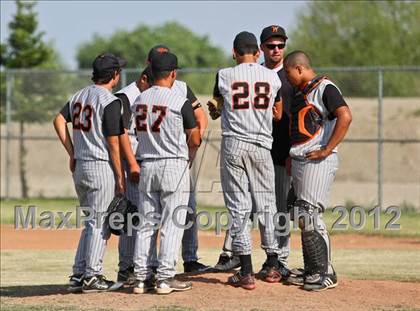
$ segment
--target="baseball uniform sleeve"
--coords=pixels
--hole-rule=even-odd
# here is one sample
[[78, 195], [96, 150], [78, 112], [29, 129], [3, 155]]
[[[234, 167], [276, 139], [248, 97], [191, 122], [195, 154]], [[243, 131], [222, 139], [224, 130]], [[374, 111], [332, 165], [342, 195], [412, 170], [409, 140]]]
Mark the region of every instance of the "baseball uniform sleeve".
[[103, 130], [104, 136], [117, 136], [123, 134], [124, 132], [123, 122], [121, 112], [121, 100], [116, 100], [111, 103], [105, 107], [104, 111], [103, 122]]
[[213, 91], [213, 97], [215, 98], [222, 97], [222, 96], [219, 89], [219, 73], [217, 73], [216, 76], [215, 83]]
[[68, 101], [61, 110], [60, 113], [65, 119], [67, 122], [71, 122], [70, 105], [70, 104]]
[[183, 117], [183, 123], [184, 129], [191, 129], [197, 127], [197, 124], [194, 115], [193, 109], [191, 104], [189, 100], [187, 100], [181, 109], [182, 119]]
[[129, 100], [126, 94], [120, 93], [115, 94], [115, 96], [119, 98], [121, 100], [123, 108], [123, 114], [122, 116], [123, 126], [125, 129], [129, 129], [129, 125], [132, 113], [131, 111], [130, 104]]
[[187, 99], [192, 103], [196, 102], [197, 100], [197, 98], [189, 86], [187, 84]]
[[334, 111], [338, 108], [342, 106], [347, 106], [347, 104], [341, 94], [339, 90], [334, 85], [328, 84], [330, 85], [327, 85], [323, 93], [322, 100], [324, 105], [330, 114], [330, 117]]

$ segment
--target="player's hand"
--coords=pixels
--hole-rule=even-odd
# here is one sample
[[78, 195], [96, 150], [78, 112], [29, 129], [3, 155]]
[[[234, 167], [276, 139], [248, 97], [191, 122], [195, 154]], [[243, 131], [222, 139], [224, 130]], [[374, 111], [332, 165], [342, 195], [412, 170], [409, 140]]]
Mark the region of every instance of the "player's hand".
[[131, 182], [136, 183], [136, 184], [139, 183], [140, 173], [140, 167], [137, 163], [131, 167], [130, 168], [130, 175], [129, 177]]
[[306, 159], [311, 160], [322, 160], [324, 159], [332, 153], [332, 152], [325, 149], [321, 149], [319, 150], [311, 151], [305, 155]]
[[118, 178], [116, 184], [116, 188], [115, 190], [116, 194], [124, 194], [125, 192], [125, 183], [124, 178]]
[[76, 166], [76, 159], [74, 159], [73, 155], [71, 158], [70, 156], [69, 163], [69, 168], [72, 173], [74, 173]]

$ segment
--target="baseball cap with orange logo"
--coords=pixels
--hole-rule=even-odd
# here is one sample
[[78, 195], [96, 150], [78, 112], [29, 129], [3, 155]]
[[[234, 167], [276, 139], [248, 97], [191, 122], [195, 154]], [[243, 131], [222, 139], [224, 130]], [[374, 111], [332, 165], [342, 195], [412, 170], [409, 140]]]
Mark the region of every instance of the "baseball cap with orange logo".
[[285, 31], [281, 26], [276, 25], [272, 25], [263, 29], [263, 30], [260, 36], [260, 42], [261, 44], [273, 37], [280, 37], [284, 39], [286, 41], [288, 38]]

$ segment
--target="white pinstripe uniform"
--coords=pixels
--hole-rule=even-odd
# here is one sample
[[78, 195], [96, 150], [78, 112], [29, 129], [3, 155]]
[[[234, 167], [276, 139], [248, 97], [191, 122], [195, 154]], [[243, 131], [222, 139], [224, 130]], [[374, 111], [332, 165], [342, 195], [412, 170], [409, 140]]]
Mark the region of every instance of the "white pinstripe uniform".
[[[185, 230], [182, 241], [182, 255], [184, 262], [194, 261], [198, 260], [197, 252], [198, 248], [198, 230], [196, 222], [193, 222], [193, 226], [190, 228]], [[119, 241], [119, 254], [120, 270], [124, 270], [132, 266], [133, 266], [133, 255], [135, 243], [134, 234], [133, 236], [121, 235]], [[127, 189], [126, 193], [129, 200], [133, 202], [138, 202], [138, 185], [131, 182], [129, 178], [129, 169], [127, 163], [123, 163], [126, 171], [126, 181]], [[125, 94], [127, 97], [131, 106], [139, 95], [141, 93], [135, 81], [115, 93], [117, 94]], [[187, 98], [187, 85], [184, 81], [175, 80], [171, 89], [181, 97]], [[136, 153], [138, 142], [135, 130], [135, 123], [131, 119], [128, 131], [130, 141], [133, 152]], [[195, 220], [196, 206], [195, 190], [191, 189], [188, 205], [194, 212], [194, 214], [188, 214], [186, 222]], [[156, 246], [155, 250], [152, 254], [151, 265], [157, 267], [158, 263]], [[195, 185], [190, 181], [191, 188]]]
[[[277, 212], [287, 213], [287, 197], [291, 184], [291, 176], [288, 175], [284, 166], [278, 165], [274, 165], [275, 185], [276, 202]], [[278, 245], [280, 249], [279, 260], [285, 268], [287, 265], [287, 261], [289, 256], [290, 250], [290, 233], [288, 234], [282, 234], [278, 236]], [[227, 230], [226, 234], [223, 247], [223, 253], [227, 254], [228, 256], [232, 256], [232, 238]], [[271, 69], [278, 74], [279, 71], [282, 70], [283, 66], [281, 66]], [[288, 107], [284, 106], [283, 113], [288, 113]], [[288, 102], [283, 101], [284, 105]]]
[[180, 224], [185, 224], [186, 208], [182, 209], [174, 215], [174, 210], [180, 206], [187, 207], [189, 195], [188, 148], [186, 141], [186, 135], [184, 131], [181, 110], [187, 99], [180, 96], [168, 88], [153, 86], [141, 94], [136, 101], [132, 109], [136, 120], [136, 127], [139, 144], [136, 155], [141, 162], [141, 171], [139, 187], [140, 192], [138, 206], [144, 220], [142, 226], [136, 233], [136, 243], [134, 259], [136, 278], [141, 281], [148, 279], [152, 276], [151, 264], [151, 253], [156, 244], [158, 230], [151, 227], [153, 224], [144, 217], [150, 213], [157, 213], [161, 215], [160, 224], [160, 249], [158, 259], [157, 280], [163, 280], [174, 276], [178, 253], [181, 243], [183, 229], [175, 225], [174, 218]]
[[301, 200], [307, 202], [313, 206], [319, 208], [319, 213], [315, 214], [318, 216], [314, 221], [319, 227], [314, 229], [319, 232], [325, 241], [328, 249], [328, 273], [332, 273], [331, 254], [329, 236], [322, 215], [327, 207], [331, 188], [338, 166], [337, 148], [334, 149], [332, 154], [320, 161], [313, 161], [305, 159], [305, 154], [311, 151], [318, 150], [327, 145], [335, 126], [336, 119], [332, 120], [328, 118], [329, 113], [322, 100], [324, 91], [327, 85], [334, 85], [329, 79], [324, 79], [315, 88], [306, 95], [307, 101], [315, 106], [321, 115], [323, 126], [317, 135], [309, 141], [302, 144], [296, 144], [292, 145], [290, 152], [292, 159], [292, 181], [294, 190], [297, 200]]
[[221, 169], [221, 180], [225, 203], [233, 219], [233, 223], [230, 232], [233, 239], [232, 248], [235, 255], [250, 255], [252, 250], [249, 229], [248, 225], [241, 233], [241, 225], [248, 220], [254, 202], [255, 212], [259, 213], [258, 219], [260, 227], [262, 247], [268, 253], [279, 253], [278, 244], [274, 234], [274, 224], [273, 219], [276, 212], [274, 184], [274, 170], [270, 151], [272, 143], [272, 110], [276, 95], [281, 87], [281, 83], [276, 73], [256, 63], [243, 63], [233, 67], [220, 70], [218, 74], [218, 89], [224, 100], [221, 116], [222, 120]]
[[74, 153], [76, 161], [76, 166], [73, 178], [81, 207], [88, 207], [98, 216], [91, 220], [87, 221], [81, 235], [75, 258], [73, 269], [73, 274], [82, 274], [86, 277], [102, 274], [102, 261], [107, 240], [110, 234], [108, 226], [104, 226], [104, 217], [100, 215], [106, 211], [114, 196], [115, 186], [115, 179], [109, 155], [106, 139], [102, 131], [102, 123], [105, 107], [118, 98], [105, 88], [97, 85], [91, 85], [77, 92], [69, 101], [71, 118], [73, 123], [73, 131]]
[[[135, 235], [128, 236], [127, 234], [122, 234], [119, 239], [118, 249], [119, 251], [119, 267], [120, 271], [125, 270], [133, 266], [133, 261], [135, 242]], [[126, 191], [126, 195], [129, 200], [135, 204], [138, 202], [138, 184], [131, 182], [130, 177], [129, 179], [130, 174], [129, 167], [127, 162], [124, 158], [123, 163], [125, 171]], [[136, 99], [140, 94], [140, 91], [137, 85], [136, 81], [135, 81], [123, 88], [114, 94], [124, 94], [127, 96], [130, 106], [133, 104]], [[134, 122], [130, 121], [128, 132], [128, 134], [132, 149], [133, 153], [135, 154], [138, 144], [135, 131], [135, 126]]]

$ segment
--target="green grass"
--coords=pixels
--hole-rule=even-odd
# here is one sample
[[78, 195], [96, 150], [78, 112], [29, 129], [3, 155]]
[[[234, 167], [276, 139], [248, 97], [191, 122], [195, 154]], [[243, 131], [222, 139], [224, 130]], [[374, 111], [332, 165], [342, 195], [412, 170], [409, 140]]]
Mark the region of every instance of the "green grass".
[[[324, 219], [329, 229], [331, 234], [353, 234], [358, 233], [370, 235], [381, 235], [393, 237], [420, 237], [420, 213], [410, 206], [403, 203], [401, 206], [401, 217], [395, 222], [401, 225], [400, 230], [393, 230], [385, 229], [385, 224], [391, 220], [392, 214], [380, 213], [379, 231], [374, 229], [373, 216], [368, 216], [366, 211], [366, 225], [360, 230], [356, 230], [350, 226], [349, 212], [341, 223], [347, 225], [347, 230], [332, 230], [332, 224], [337, 221], [340, 215], [338, 213], [334, 213], [329, 208], [324, 214]], [[75, 213], [78, 202], [76, 199], [39, 199], [19, 200], [1, 200], [0, 219], [0, 224], [14, 224], [14, 206], [21, 206], [26, 214], [28, 206], [37, 206], [37, 224], [39, 224], [40, 217], [40, 213], [44, 211], [51, 211], [55, 213], [60, 212], [73, 212], [71, 219], [71, 224], [75, 226]], [[216, 212], [226, 212], [225, 207], [203, 206], [198, 206], [198, 212], [209, 212], [214, 221]], [[354, 204], [351, 202], [347, 202], [346, 207], [348, 211]], [[55, 216], [55, 226], [57, 226], [60, 219]], [[202, 223], [206, 221], [206, 217], [202, 216], [201, 221]], [[226, 223], [226, 218], [222, 218], [222, 222]], [[356, 215], [356, 221], [358, 221], [358, 215]], [[214, 223], [210, 228], [214, 229]]]
[[[333, 262], [338, 274], [345, 277], [355, 279], [375, 279], [384, 280], [389, 279], [403, 281], [420, 282], [420, 260], [420, 250], [397, 250], [375, 249], [343, 249], [333, 248], [332, 252]], [[1, 265], [1, 287], [33, 285], [62, 285], [67, 283], [76, 250], [57, 250], [51, 251], [29, 250], [5, 250], [0, 253]], [[116, 249], [107, 249], [104, 260], [104, 272], [111, 280], [116, 278], [118, 264], [118, 254]], [[215, 248], [213, 249], [199, 249], [199, 255], [205, 264], [216, 264], [221, 249]], [[292, 267], [299, 267], [303, 265], [301, 249], [292, 249], [288, 263]], [[253, 253], [253, 263], [255, 267], [261, 266], [265, 259], [265, 253], [260, 249], [256, 247]], [[182, 259], [178, 264], [177, 270], [182, 272]]]

